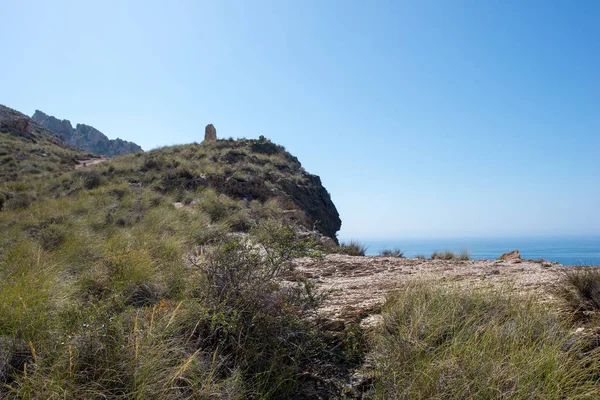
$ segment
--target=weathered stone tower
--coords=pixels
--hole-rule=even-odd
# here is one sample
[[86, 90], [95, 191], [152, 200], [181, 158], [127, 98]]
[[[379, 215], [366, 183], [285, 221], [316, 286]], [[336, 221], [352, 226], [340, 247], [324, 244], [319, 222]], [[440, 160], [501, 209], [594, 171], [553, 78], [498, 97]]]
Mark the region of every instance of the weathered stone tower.
[[215, 127], [211, 124], [208, 124], [205, 129], [205, 134], [204, 141], [215, 141], [217, 140], [216, 131]]

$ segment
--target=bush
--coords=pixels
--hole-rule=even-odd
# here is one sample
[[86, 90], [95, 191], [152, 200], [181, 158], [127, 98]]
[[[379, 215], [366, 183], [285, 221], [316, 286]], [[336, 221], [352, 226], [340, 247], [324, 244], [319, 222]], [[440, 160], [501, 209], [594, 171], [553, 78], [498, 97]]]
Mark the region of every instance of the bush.
[[425, 255], [423, 254], [418, 254], [414, 257], [417, 259], [421, 259], [422, 260], [426, 259]]
[[466, 261], [470, 259], [470, 255], [468, 251], [463, 251], [459, 254], [458, 255], [451, 251], [445, 250], [447, 251], [436, 251], [431, 255], [431, 259], [450, 260]]
[[75, 174], [81, 181], [84, 188], [88, 190], [91, 190], [99, 187], [101, 183], [101, 176], [100, 172], [96, 171], [80, 171]]
[[[580, 343], [571, 337], [571, 328], [560, 316], [550, 312], [533, 299], [512, 298], [496, 292], [462, 292], [458, 289], [438, 288], [423, 283], [411, 285], [389, 298], [384, 308], [384, 323], [376, 334], [373, 355], [375, 366], [375, 392], [372, 397], [384, 399], [494, 399], [498, 398], [531, 399], [593, 398], [597, 396], [597, 362], [581, 353]], [[564, 346], [571, 341], [571, 347]]]
[[39, 231], [39, 240], [41, 245], [43, 249], [48, 251], [57, 249], [65, 240], [66, 236], [66, 232], [65, 229], [58, 225], [54, 224], [50, 224]]
[[254, 229], [251, 234], [255, 238], [252, 242], [247, 238], [223, 238], [206, 263], [191, 262], [203, 271], [206, 280], [205, 301], [210, 310], [208, 319], [201, 322], [202, 346], [212, 348], [218, 346], [220, 352], [229, 355], [231, 362], [229, 369], [240, 369], [249, 380], [253, 380], [260, 397], [277, 397], [286, 398], [294, 392], [299, 372], [310, 363], [315, 353], [321, 351], [322, 343], [313, 324], [308, 322], [307, 317], [312, 315], [320, 301], [309, 282], [300, 281], [294, 286], [280, 286], [276, 279], [291, 268], [290, 262], [293, 258], [311, 254], [314, 243], [311, 239], [298, 239], [291, 228], [269, 222]]
[[386, 249], [379, 252], [379, 255], [383, 257], [389, 257], [404, 258], [404, 254], [402, 250], [395, 248], [397, 249], [389, 250], [391, 249]]
[[252, 151], [256, 153], [263, 154], [271, 155], [279, 153], [282, 149], [281, 147], [273, 143], [269, 140], [262, 136], [257, 141], [253, 141], [250, 147]]
[[340, 244], [339, 253], [354, 256], [365, 256], [368, 247], [356, 241], [351, 240], [349, 243], [344, 243]]
[[565, 271], [563, 280], [556, 287], [558, 294], [574, 312], [595, 311], [600, 310], [600, 267], [572, 267]]
[[16, 210], [29, 207], [33, 200], [29, 194], [25, 193], [18, 193], [11, 196], [5, 203], [3, 209], [10, 210]]
[[205, 189], [202, 193], [197, 203], [197, 207], [207, 214], [208, 214], [212, 222], [218, 222], [225, 219], [233, 214], [240, 209], [240, 203], [223, 194], [218, 194], [212, 189]]

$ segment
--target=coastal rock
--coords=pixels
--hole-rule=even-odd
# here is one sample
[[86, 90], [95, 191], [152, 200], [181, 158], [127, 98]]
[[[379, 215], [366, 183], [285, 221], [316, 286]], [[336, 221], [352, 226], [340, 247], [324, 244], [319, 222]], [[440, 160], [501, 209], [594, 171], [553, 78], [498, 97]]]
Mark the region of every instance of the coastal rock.
[[119, 139], [111, 140], [98, 130], [91, 126], [83, 124], [77, 124], [76, 128], [73, 128], [69, 120], [60, 120], [52, 116], [46, 114], [39, 110], [36, 110], [32, 117], [33, 121], [37, 122], [50, 130], [59, 134], [64, 141], [77, 147], [95, 154], [104, 155], [111, 157], [117, 155], [133, 153], [143, 151], [141, 147], [137, 144]]
[[520, 252], [519, 250], [515, 250], [510, 252], [502, 254], [498, 259], [498, 260], [505, 261], [512, 261], [521, 260]]
[[216, 141], [217, 139], [216, 133], [216, 129], [212, 124], [208, 124], [205, 129], [205, 134], [204, 141], [208, 142], [211, 141]]
[[298, 207], [303, 210], [310, 219], [309, 223], [314, 225], [317, 230], [336, 241], [336, 233], [341, 227], [341, 220], [338, 212], [331, 199], [330, 195], [321, 182], [320, 176], [304, 173], [300, 182], [292, 181], [283, 181], [279, 183], [284, 193], [291, 198]]

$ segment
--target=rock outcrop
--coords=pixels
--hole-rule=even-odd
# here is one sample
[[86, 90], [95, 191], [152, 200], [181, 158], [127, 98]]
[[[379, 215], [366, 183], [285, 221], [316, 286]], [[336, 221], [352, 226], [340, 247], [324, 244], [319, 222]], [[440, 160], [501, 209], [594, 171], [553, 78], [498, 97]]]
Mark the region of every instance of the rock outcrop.
[[62, 147], [71, 147], [63, 138], [62, 136], [51, 130], [37, 123], [27, 116], [6, 106], [0, 105], [0, 132], [5, 133], [9, 133], [10, 132], [33, 142], [37, 142], [43, 138]]
[[33, 121], [38, 123], [61, 136], [63, 140], [77, 147], [95, 154], [104, 155], [111, 157], [116, 155], [133, 153], [143, 151], [141, 147], [135, 143], [122, 140], [118, 138], [114, 140], [109, 139], [104, 134], [93, 127], [83, 124], [78, 124], [73, 128], [71, 122], [65, 119], [61, 120], [37, 110], [36, 110], [32, 117]]
[[304, 211], [313, 227], [323, 234], [337, 241], [336, 233], [341, 227], [341, 220], [338, 212], [328, 192], [321, 183], [320, 177], [312, 174], [304, 173], [302, 177], [304, 178], [302, 183], [298, 183], [293, 181], [281, 181], [280, 184], [283, 190], [294, 202], [298, 207]]
[[521, 260], [520, 252], [519, 250], [515, 250], [510, 252], [502, 254], [498, 259], [498, 260], [505, 261], [512, 261]]
[[216, 133], [216, 129], [212, 124], [208, 124], [205, 129], [205, 134], [204, 141], [208, 142], [211, 141], [216, 141], [217, 139]]

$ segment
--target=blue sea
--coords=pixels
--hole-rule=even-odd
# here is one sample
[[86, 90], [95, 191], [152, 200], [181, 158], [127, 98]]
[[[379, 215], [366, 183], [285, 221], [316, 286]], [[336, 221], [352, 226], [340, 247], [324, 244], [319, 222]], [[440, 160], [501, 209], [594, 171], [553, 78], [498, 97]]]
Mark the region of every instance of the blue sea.
[[458, 253], [465, 250], [469, 252], [472, 259], [495, 259], [502, 254], [516, 249], [520, 250], [522, 259], [537, 259], [542, 258], [549, 261], [555, 261], [565, 265], [600, 265], [600, 237], [548, 237], [544, 238], [490, 238], [458, 239], [409, 239], [387, 240], [357, 240], [368, 246], [367, 255], [378, 255], [380, 250], [398, 248], [402, 250], [406, 257], [414, 257], [420, 253], [428, 257], [435, 251], [451, 250]]

